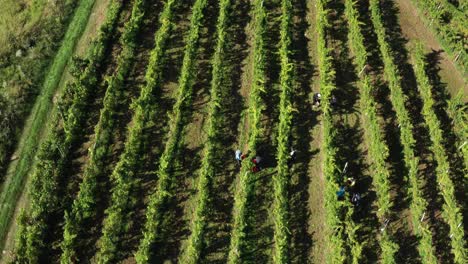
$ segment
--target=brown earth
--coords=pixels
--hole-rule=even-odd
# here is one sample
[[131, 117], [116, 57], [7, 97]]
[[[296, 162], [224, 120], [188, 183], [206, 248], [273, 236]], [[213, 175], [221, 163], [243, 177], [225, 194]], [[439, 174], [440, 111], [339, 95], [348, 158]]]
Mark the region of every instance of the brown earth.
[[[443, 50], [432, 30], [426, 26], [424, 22], [421, 18], [424, 14], [421, 14], [414, 4], [409, 0], [397, 0], [396, 3], [399, 9], [400, 13], [398, 14], [403, 35], [411, 41], [406, 44], [407, 51], [411, 51], [413, 43], [418, 40], [422, 41], [426, 48], [437, 51]], [[453, 98], [459, 91], [463, 91], [465, 95], [465, 100], [468, 100], [466, 96], [468, 93], [468, 86], [466, 82], [467, 75], [465, 76], [457, 70], [454, 63], [445, 52], [441, 52], [439, 64], [441, 69], [439, 74], [443, 82], [447, 83], [447, 88]]]

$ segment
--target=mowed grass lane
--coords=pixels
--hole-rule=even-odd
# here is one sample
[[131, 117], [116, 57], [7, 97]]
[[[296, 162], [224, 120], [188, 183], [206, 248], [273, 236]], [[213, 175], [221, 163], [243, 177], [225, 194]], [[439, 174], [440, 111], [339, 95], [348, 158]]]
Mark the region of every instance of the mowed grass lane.
[[16, 206], [16, 202], [24, 187], [29, 172], [34, 162], [34, 158], [43, 134], [45, 131], [45, 125], [52, 110], [54, 104], [53, 99], [65, 68], [73, 53], [76, 45], [85, 28], [95, 1], [93, 0], [82, 0], [77, 8], [63, 40], [60, 48], [53, 61], [36, 102], [28, 119], [24, 130], [21, 136], [17, 150], [19, 161], [10, 164], [4, 183], [1, 188], [0, 199], [0, 249], [3, 249], [5, 236], [6, 236]]

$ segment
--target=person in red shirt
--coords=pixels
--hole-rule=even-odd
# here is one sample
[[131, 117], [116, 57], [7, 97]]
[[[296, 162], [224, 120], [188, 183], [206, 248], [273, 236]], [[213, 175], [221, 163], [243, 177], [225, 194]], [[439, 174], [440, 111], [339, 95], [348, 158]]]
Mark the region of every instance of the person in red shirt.
[[255, 172], [253, 173], [260, 171], [261, 169], [261, 167], [259, 165], [261, 161], [261, 157], [260, 156], [256, 156], [256, 157], [252, 159], [252, 161], [254, 164], [254, 166], [252, 168], [252, 172]]

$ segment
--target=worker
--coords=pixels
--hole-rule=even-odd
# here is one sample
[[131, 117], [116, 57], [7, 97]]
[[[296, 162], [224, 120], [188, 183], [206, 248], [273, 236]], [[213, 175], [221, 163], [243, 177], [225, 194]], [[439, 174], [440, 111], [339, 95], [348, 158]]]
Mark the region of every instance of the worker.
[[255, 173], [261, 170], [259, 168], [257, 165], [254, 165], [251, 169], [252, 172]]
[[295, 149], [291, 147], [290, 156], [289, 160], [288, 161], [288, 166], [291, 167], [294, 162], [296, 158], [296, 151]]
[[336, 192], [338, 200], [342, 200], [344, 197], [346, 191], [346, 187], [344, 186], [342, 186], [338, 189], [340, 190]]
[[315, 93], [313, 96], [313, 105], [316, 106], [320, 106], [321, 94], [319, 93]]
[[351, 201], [355, 206], [359, 206], [361, 198], [360, 194], [358, 193], [354, 193], [352, 197]]
[[295, 160], [296, 154], [296, 150], [295, 149], [291, 147], [290, 158], [291, 160]]
[[238, 164], [239, 166], [242, 160], [242, 154], [241, 149], [240, 151], [239, 149], [235, 151], [235, 158]]
[[260, 156], [256, 156], [253, 160], [252, 158], [252, 162], [255, 164], [259, 165], [262, 159]]
[[356, 181], [353, 177], [349, 177], [348, 179], [347, 177], [347, 185], [350, 187], [354, 187], [356, 183]]
[[256, 156], [256, 157], [252, 159], [252, 161], [254, 165], [252, 168], [252, 172], [257, 172], [261, 170], [261, 166], [260, 165], [262, 158], [260, 156]]
[[333, 94], [330, 99], [330, 103], [331, 107], [335, 107], [337, 103], [337, 100], [335, 96]]

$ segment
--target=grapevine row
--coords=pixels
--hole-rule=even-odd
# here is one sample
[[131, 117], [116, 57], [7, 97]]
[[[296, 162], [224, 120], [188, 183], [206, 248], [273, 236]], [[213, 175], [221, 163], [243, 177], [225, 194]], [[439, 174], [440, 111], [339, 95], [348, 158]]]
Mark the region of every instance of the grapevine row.
[[[333, 67], [331, 51], [327, 46], [327, 29], [330, 25], [327, 18], [329, 10], [325, 8], [329, 4], [329, 0], [321, 0], [317, 2], [317, 43], [320, 84], [323, 101], [321, 105], [323, 113], [323, 131], [324, 139], [322, 145], [324, 155], [325, 193], [325, 208], [327, 233], [326, 240], [329, 251], [330, 258], [327, 258], [327, 263], [341, 263], [348, 261], [355, 263], [359, 263], [363, 246], [357, 240], [357, 236], [356, 232], [359, 228], [352, 218], [354, 213], [354, 209], [349, 201], [348, 197], [342, 201], [338, 201], [336, 193], [343, 181], [342, 176], [336, 163], [337, 150], [339, 146], [336, 146], [336, 131], [333, 126], [333, 119], [332, 110], [329, 100], [335, 87], [335, 83], [336, 73]], [[344, 241], [350, 248], [351, 257], [349, 259]]]
[[[110, 78], [104, 99], [103, 105], [97, 126], [95, 128], [95, 141], [93, 146], [89, 150], [89, 154], [90, 158], [85, 168], [83, 177], [78, 194], [73, 203], [71, 210], [65, 214], [65, 223], [63, 237], [61, 245], [62, 252], [61, 257], [61, 263], [68, 263], [77, 261], [79, 250], [79, 239], [85, 231], [83, 228], [85, 222], [91, 220], [95, 216], [97, 204], [98, 179], [104, 175], [106, 164], [105, 160], [109, 157], [110, 153], [112, 133], [115, 127], [114, 114], [117, 110], [119, 101], [124, 87], [124, 79], [128, 75], [132, 65], [131, 59], [134, 55], [135, 37], [141, 23], [140, 13], [135, 11], [141, 8], [141, 4], [135, 3], [133, 7], [132, 15], [129, 21], [125, 23], [123, 34], [120, 40], [122, 51], [117, 60], [117, 71], [114, 76]], [[117, 17], [117, 11], [122, 5], [121, 1], [113, 1], [108, 13]]]
[[[134, 57], [135, 37], [139, 29], [141, 22], [141, 13], [137, 12], [142, 8], [140, 3], [136, 2], [133, 6], [132, 16], [125, 24], [123, 33], [119, 40], [122, 50], [117, 59], [117, 68], [115, 73], [108, 81], [108, 86], [105, 95], [98, 123], [95, 128], [95, 141], [93, 145], [89, 150], [89, 160], [85, 168], [80, 189], [74, 201], [70, 212], [66, 212], [63, 239], [61, 246], [62, 250], [61, 263], [70, 263], [76, 261], [78, 252], [79, 239], [85, 230], [83, 229], [85, 221], [93, 218], [96, 213], [98, 185], [98, 179], [103, 176], [106, 166], [105, 160], [109, 158], [112, 138], [112, 132], [115, 127], [115, 116], [124, 87], [124, 80], [129, 73], [132, 65], [132, 58]], [[121, 1], [113, 1], [108, 14], [116, 19], [118, 12], [122, 5]], [[112, 34], [113, 30], [109, 30], [104, 34]]]
[[254, 30], [253, 51], [253, 59], [254, 63], [253, 70], [253, 78], [249, 101], [248, 112], [248, 119], [250, 129], [248, 139], [248, 147], [251, 152], [242, 163], [239, 175], [239, 180], [234, 198], [233, 213], [233, 224], [228, 259], [228, 263], [232, 264], [241, 263], [241, 259], [246, 250], [246, 228], [248, 227], [247, 218], [247, 206], [253, 194], [253, 184], [251, 178], [252, 174], [250, 171], [251, 167], [250, 160], [256, 156], [256, 151], [258, 147], [263, 130], [261, 122], [262, 112], [266, 109], [261, 95], [265, 92], [266, 49], [265, 48], [266, 15], [263, 4], [264, 0], [255, 0], [253, 3], [253, 26]]
[[432, 144], [432, 150], [437, 163], [436, 170], [436, 178], [445, 203], [442, 208], [443, 212], [443, 217], [450, 227], [450, 233], [452, 252], [455, 257], [455, 263], [465, 263], [466, 259], [465, 236], [464, 238], [463, 219], [455, 197], [455, 188], [450, 176], [450, 166], [443, 143], [443, 133], [440, 122], [434, 110], [435, 103], [432, 94], [432, 88], [428, 77], [426, 74], [426, 58], [422, 44], [419, 43], [416, 47], [414, 57], [414, 68], [419, 91], [423, 102], [423, 106], [422, 113], [427, 123]]
[[134, 195], [135, 175], [139, 168], [140, 160], [143, 150], [145, 132], [154, 124], [150, 122], [154, 116], [155, 104], [156, 104], [154, 96], [155, 90], [161, 87], [162, 79], [162, 71], [164, 63], [164, 57], [172, 26], [173, 13], [176, 0], [170, 0], [165, 3], [164, 8], [159, 18], [160, 27], [155, 34], [155, 46], [151, 53], [148, 68], [145, 77], [146, 84], [142, 89], [139, 97], [135, 102], [133, 106], [134, 113], [128, 131], [128, 138], [123, 152], [112, 174], [112, 178], [116, 183], [112, 191], [111, 204], [110, 208], [106, 211], [107, 215], [104, 221], [103, 234], [99, 256], [99, 261], [102, 263], [114, 262], [117, 253], [120, 240], [126, 224], [132, 221], [131, 217], [129, 216], [131, 208], [135, 199]]
[[[468, 22], [468, 14], [462, 12], [458, 9], [452, 4], [447, 1], [449, 0], [438, 0], [438, 6], [440, 7], [442, 16], [443, 16], [445, 21], [450, 20], [449, 23], [451, 27], [455, 27], [453, 29], [457, 34], [461, 36], [461, 38], [466, 37], [467, 30], [466, 26]], [[464, 41], [466, 40], [461, 40]]]
[[344, 211], [344, 205], [337, 200], [335, 193], [339, 186], [339, 174], [338, 169], [335, 163], [336, 149], [333, 144], [337, 133], [333, 130], [333, 124], [330, 106], [326, 101], [331, 97], [332, 90], [335, 89], [335, 72], [333, 68], [330, 50], [327, 46], [327, 35], [326, 28], [329, 27], [329, 21], [327, 20], [328, 12], [325, 8], [328, 3], [328, 0], [320, 0], [316, 2], [317, 14], [316, 27], [317, 25], [317, 38], [318, 60], [321, 92], [323, 97], [323, 132], [324, 138], [323, 143], [324, 159], [325, 189], [325, 208], [327, 233], [326, 240], [329, 251], [330, 258], [328, 258], [328, 263], [343, 263], [346, 258], [346, 252], [344, 242], [344, 235], [342, 217], [341, 212]]
[[288, 219], [289, 215], [288, 187], [290, 176], [290, 169], [288, 165], [289, 153], [289, 147], [291, 139], [292, 114], [293, 74], [293, 64], [290, 57], [291, 36], [292, 14], [292, 5], [290, 0], [282, 0], [281, 5], [282, 12], [280, 30], [280, 47], [279, 52], [281, 64], [280, 79], [281, 90], [279, 112], [279, 126], [277, 142], [278, 142], [277, 153], [277, 172], [273, 176], [274, 198], [273, 204], [274, 208], [274, 240], [275, 246], [274, 263], [289, 263], [289, 250], [290, 236]]
[[[458, 145], [458, 149], [463, 157], [465, 166], [465, 171], [468, 170], [468, 116], [467, 107], [464, 101], [464, 94], [462, 90], [456, 97], [449, 101], [449, 106], [448, 113], [451, 119], [457, 139]], [[466, 173], [466, 177], [468, 177], [468, 173]]]
[[[437, 0], [413, 0], [417, 7], [425, 14], [420, 16], [424, 18], [428, 17], [425, 21], [428, 26], [432, 27], [438, 37], [440, 43], [443, 48], [452, 58], [459, 67], [463, 75], [466, 74], [468, 65], [468, 55], [465, 48], [466, 42], [464, 32], [458, 32], [456, 29], [466, 30], [466, 22], [464, 25], [463, 21], [466, 21], [465, 17], [458, 17], [452, 12], [448, 10]], [[455, 25], [444, 21], [447, 14], [451, 15]], [[461, 23], [460, 27], [455, 26], [457, 23]]]
[[217, 23], [217, 42], [212, 62], [211, 98], [207, 123], [207, 140], [205, 144], [205, 148], [204, 157], [201, 163], [201, 168], [198, 183], [198, 197], [197, 204], [191, 225], [191, 233], [189, 237], [187, 249], [181, 259], [181, 263], [199, 263], [205, 241], [205, 233], [207, 225], [207, 220], [206, 216], [209, 212], [210, 208], [211, 189], [212, 181], [216, 174], [216, 169], [213, 165], [217, 157], [216, 154], [223, 142], [220, 142], [220, 133], [225, 123], [222, 111], [223, 101], [228, 96], [224, 90], [228, 90], [228, 85], [225, 83], [228, 78], [226, 71], [227, 67], [225, 60], [225, 53], [228, 48], [227, 37], [227, 31], [229, 16], [229, 12], [232, 4], [232, 0], [220, 0], [220, 12]]
[[53, 107], [53, 97], [58, 87], [63, 73], [68, 62], [72, 56], [75, 46], [79, 39], [86, 25], [94, 4], [94, 0], [84, 0], [79, 2], [60, 47], [53, 61], [42, 86], [41, 94], [37, 97], [36, 102], [31, 112], [31, 123], [30, 127], [26, 127], [21, 138], [25, 139], [19, 146], [20, 150], [18, 155], [19, 159], [17, 163], [13, 163], [8, 172], [9, 176], [5, 180], [1, 189], [0, 198], [0, 248], [3, 248], [3, 244], [15, 210], [16, 203], [28, 176], [35, 157], [40, 140], [40, 134], [45, 129], [44, 124], [46, 123], [48, 115]]
[[[33, 263], [37, 261], [44, 248], [43, 241], [45, 236], [49, 231], [48, 219], [57, 210], [60, 203], [57, 193], [58, 187], [56, 182], [66, 174], [66, 167], [71, 157], [72, 147], [82, 133], [82, 129], [87, 116], [85, 109], [91, 99], [91, 95], [96, 84], [100, 64], [103, 60], [117, 22], [117, 19], [121, 5], [118, 1], [109, 12], [105, 21], [101, 28], [97, 41], [93, 43], [84, 69], [76, 61], [72, 71], [76, 75], [74, 81], [67, 84], [59, 109], [61, 115], [57, 115], [52, 123], [53, 127], [48, 139], [41, 146], [38, 156], [38, 163], [33, 175], [30, 187], [31, 207], [26, 218], [29, 223], [22, 221], [25, 226], [19, 229], [23, 231], [18, 233], [19, 241], [16, 251], [18, 257], [27, 259]], [[61, 118], [63, 118], [62, 127], [60, 125]]]
[[[360, 108], [363, 113], [365, 137], [368, 144], [368, 155], [371, 161], [372, 159], [371, 168], [374, 176], [373, 183], [376, 188], [378, 209], [377, 215], [382, 223], [391, 215], [391, 210], [392, 204], [390, 192], [390, 173], [386, 165], [386, 161], [389, 155], [388, 149], [385, 143], [383, 134], [378, 121], [376, 105], [372, 97], [373, 90], [370, 77], [365, 73], [359, 76], [358, 84], [360, 88]], [[364, 69], [367, 64], [367, 51], [364, 45], [364, 38], [361, 31], [358, 12], [352, 0], [346, 0], [346, 12], [349, 28], [349, 38], [350, 46], [356, 56], [355, 59], [358, 69]], [[398, 249], [398, 245], [392, 239], [386, 228], [382, 233], [379, 241], [381, 249], [381, 258], [384, 263], [395, 263], [395, 258], [394, 256]]]
[[317, 13], [316, 23], [317, 31], [317, 48], [320, 82], [321, 91], [323, 98], [322, 111], [323, 109], [323, 134], [325, 137], [323, 141], [324, 165], [323, 169], [325, 176], [325, 206], [327, 234], [327, 244], [331, 258], [327, 259], [329, 263], [333, 263], [344, 262], [346, 258], [346, 251], [344, 243], [345, 238], [344, 235], [342, 215], [346, 208], [345, 204], [338, 201], [335, 192], [338, 188], [340, 184], [340, 179], [339, 170], [335, 162], [337, 148], [333, 146], [337, 134], [333, 129], [333, 123], [332, 110], [328, 101], [332, 92], [335, 88], [335, 81], [336, 73], [333, 69], [331, 51], [327, 46], [327, 29], [330, 25], [328, 19], [329, 10], [327, 8], [329, 0], [320, 0], [316, 3]]
[[400, 129], [400, 139], [403, 146], [404, 161], [408, 170], [409, 186], [409, 191], [411, 198], [411, 203], [410, 205], [412, 221], [415, 227], [416, 233], [421, 237], [420, 244], [418, 248], [420, 254], [426, 263], [434, 263], [435, 259], [432, 243], [431, 232], [427, 223], [422, 221], [428, 206], [427, 201], [423, 198], [422, 185], [418, 177], [418, 168], [419, 160], [415, 155], [414, 150], [416, 141], [413, 134], [413, 126], [410, 120], [409, 114], [405, 106], [406, 98], [402, 91], [401, 82], [399, 71], [393, 60], [391, 48], [386, 41], [386, 32], [381, 19], [381, 13], [378, 0], [371, 0], [370, 5], [371, 17], [377, 36], [384, 64], [384, 73], [385, 77], [389, 83], [391, 101], [395, 110]]
[[166, 206], [169, 200], [173, 195], [172, 191], [173, 179], [172, 171], [174, 162], [180, 141], [183, 135], [183, 129], [185, 125], [184, 117], [192, 101], [192, 92], [196, 59], [199, 43], [201, 36], [201, 30], [203, 18], [203, 13], [208, 4], [208, 0], [197, 0], [192, 8], [192, 15], [190, 23], [190, 29], [185, 48], [181, 74], [178, 81], [178, 92], [177, 99], [173, 107], [170, 117], [169, 137], [162, 155], [159, 161], [159, 167], [156, 173], [158, 179], [158, 183], [154, 192], [150, 197], [148, 206], [146, 210], [146, 222], [144, 228], [143, 237], [141, 241], [137, 252], [135, 256], [137, 263], [148, 263], [151, 259], [153, 253], [151, 249], [155, 242], [159, 241], [161, 238], [163, 215]]

